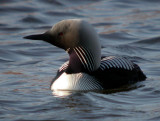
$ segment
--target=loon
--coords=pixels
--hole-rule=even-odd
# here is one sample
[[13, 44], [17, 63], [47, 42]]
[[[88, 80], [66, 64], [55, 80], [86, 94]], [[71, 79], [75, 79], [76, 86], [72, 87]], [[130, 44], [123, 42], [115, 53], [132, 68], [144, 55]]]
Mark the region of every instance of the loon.
[[56, 76], [53, 80], [51, 84], [51, 90], [81, 91], [100, 90], [115, 88], [128, 84], [132, 84], [136, 82], [145, 80], [146, 77], [138, 65], [124, 57], [117, 56], [113, 56], [101, 57], [101, 47], [100, 42], [98, 38], [98, 35], [92, 26], [87, 22], [83, 20], [79, 19], [66, 19], [68, 20], [63, 20], [54, 25], [51, 29], [42, 34], [31, 35], [24, 37], [25, 39], [38, 40], [42, 40], [60, 48], [64, 49], [69, 55], [69, 61], [65, 62], [59, 69]]

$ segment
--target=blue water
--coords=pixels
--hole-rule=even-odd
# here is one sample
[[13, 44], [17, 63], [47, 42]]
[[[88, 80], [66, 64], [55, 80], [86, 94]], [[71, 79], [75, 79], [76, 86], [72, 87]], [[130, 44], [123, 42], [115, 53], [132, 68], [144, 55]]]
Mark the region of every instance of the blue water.
[[[87, 0], [83, 1], [73, 0], [64, 1], [66, 0], [27, 0], [23, 1], [13, 0], [1, 0], [0, 3], [0, 120], [4, 121], [39, 120], [76, 120], [117, 121], [145, 121], [147, 120], [160, 121], [160, 2], [156, 0]], [[122, 89], [112, 90], [108, 90], [104, 93], [88, 92], [80, 92], [68, 93], [70, 94], [52, 92], [49, 88], [51, 80], [54, 78], [59, 67], [68, 59], [68, 55], [62, 50], [47, 43], [40, 41], [24, 40], [23, 37], [30, 34], [43, 33], [53, 25], [62, 19], [79, 18], [87, 21], [93, 25], [99, 35], [102, 46], [102, 55], [115, 55], [124, 56], [129, 58], [139, 65], [144, 72], [148, 77], [146, 81], [140, 82], [130, 87], [123, 87]]]

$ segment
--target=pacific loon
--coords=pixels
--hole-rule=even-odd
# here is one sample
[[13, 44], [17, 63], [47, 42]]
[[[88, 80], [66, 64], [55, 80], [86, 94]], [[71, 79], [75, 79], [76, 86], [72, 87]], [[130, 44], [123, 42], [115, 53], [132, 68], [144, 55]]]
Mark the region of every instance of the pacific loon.
[[56, 24], [49, 30], [43, 34], [31, 35], [23, 37], [27, 39], [38, 40], [42, 40], [63, 49], [69, 54], [69, 61], [65, 62], [59, 69], [56, 76], [53, 80], [51, 84], [51, 90], [70, 90], [81, 91], [96, 90], [100, 90], [112, 88], [116, 88], [126, 84], [131, 84], [136, 82], [141, 81], [146, 79], [146, 77], [143, 73], [138, 65], [132, 62], [126, 58], [117, 56], [113, 56], [101, 57], [101, 47], [100, 42], [98, 38], [98, 34], [97, 34], [92, 26], [87, 22], [83, 20], [79, 19], [70, 19], [61, 21]]

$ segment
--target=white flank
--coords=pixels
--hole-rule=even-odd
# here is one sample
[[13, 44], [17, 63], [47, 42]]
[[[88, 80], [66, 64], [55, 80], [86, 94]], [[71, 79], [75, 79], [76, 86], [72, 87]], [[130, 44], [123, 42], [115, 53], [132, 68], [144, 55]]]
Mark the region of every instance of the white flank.
[[103, 89], [102, 87], [93, 76], [87, 75], [89, 74], [84, 73], [70, 74], [64, 73], [56, 80], [55, 81], [51, 86], [51, 90], [64, 90], [68, 91], [66, 90], [70, 91], [68, 90], [80, 91], [95, 90], [99, 90]]

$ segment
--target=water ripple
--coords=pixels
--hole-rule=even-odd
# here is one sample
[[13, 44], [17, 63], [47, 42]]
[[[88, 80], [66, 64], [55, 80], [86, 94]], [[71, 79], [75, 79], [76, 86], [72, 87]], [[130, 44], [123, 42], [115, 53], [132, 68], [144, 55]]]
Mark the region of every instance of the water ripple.
[[25, 23], [31, 23], [35, 24], [46, 23], [40, 19], [36, 18], [32, 16], [28, 16], [24, 18], [21, 20], [21, 21]]
[[68, 12], [58, 11], [50, 11], [46, 12], [47, 15], [54, 16], [66, 16], [70, 17], [68, 16], [75, 17], [84, 17], [82, 15], [78, 15], [78, 14], [72, 12]]
[[[82, 1], [72, 0], [68, 1], [62, 0], [28, 0], [24, 1], [12, 0], [0, 0], [0, 51], [0, 108], [0, 120], [16, 120], [18, 121], [39, 120], [103, 120], [110, 121], [115, 120], [126, 121], [130, 120], [133, 121], [137, 120], [141, 121], [152, 120], [159, 120], [160, 104], [159, 99], [160, 101], [160, 78], [159, 74], [160, 70], [160, 23], [159, 25], [160, 18], [159, 14], [160, 12], [159, 1], [155, 0], [143, 0], [139, 1], [123, 0], [112, 0], [108, 1], [100, 0], [90, 0]], [[123, 56], [133, 61], [139, 65], [147, 76], [147, 80], [136, 84], [126, 86], [120, 89], [110, 90], [106, 90], [102, 92], [73, 92], [65, 96], [53, 94], [49, 87], [51, 81], [55, 76], [59, 67], [66, 61], [68, 60], [68, 56], [64, 51], [49, 44], [41, 41], [24, 40], [23, 36], [36, 33], [42, 33], [51, 28], [52, 25], [63, 19], [69, 19], [72, 18], [78, 18], [86, 20], [94, 26], [95, 30], [99, 33], [99, 37], [102, 45], [102, 54], [106, 56], [111, 55]]]

